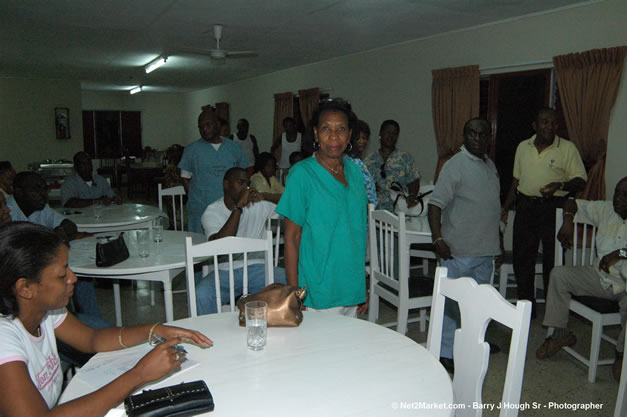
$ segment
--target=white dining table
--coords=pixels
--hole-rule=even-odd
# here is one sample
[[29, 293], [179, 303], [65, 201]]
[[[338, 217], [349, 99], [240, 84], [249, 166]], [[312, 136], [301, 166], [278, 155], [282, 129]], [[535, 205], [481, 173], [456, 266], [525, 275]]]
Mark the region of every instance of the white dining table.
[[[217, 417], [266, 416], [278, 417], [364, 416], [452, 416], [454, 405], [451, 379], [440, 363], [421, 345], [397, 332], [367, 321], [329, 313], [305, 311], [303, 323], [297, 328], [269, 328], [267, 344], [264, 350], [254, 352], [247, 349], [245, 328], [238, 326], [237, 313], [220, 313], [179, 320], [171, 324], [201, 331], [214, 341], [214, 347], [203, 349], [185, 343], [189, 359], [199, 362], [197, 366], [182, 371], [161, 382], [143, 387], [139, 391], [203, 379], [214, 397], [215, 411], [201, 415]], [[79, 370], [62, 395], [60, 403], [66, 402], [100, 388], [84, 381]], [[100, 354], [90, 360], [98, 361]]]
[[[185, 269], [185, 237], [191, 236], [194, 245], [207, 241], [204, 235], [197, 233], [174, 231], [163, 231], [163, 241], [159, 243], [151, 243], [150, 257], [142, 258], [138, 257], [137, 248], [136, 231], [125, 231], [125, 238], [129, 251], [129, 258], [118, 264], [108, 267], [97, 267], [96, 262], [96, 245], [98, 237], [105, 235], [115, 239], [120, 233], [112, 232], [105, 234], [99, 234], [88, 238], [72, 241], [69, 252], [69, 265], [73, 272], [78, 276], [115, 279], [113, 284], [116, 322], [116, 326], [122, 326], [122, 321], [119, 279], [157, 281], [163, 283], [166, 320], [171, 322], [173, 318], [172, 279]], [[199, 258], [197, 262], [203, 261]]]
[[120, 205], [112, 204], [102, 207], [102, 212], [101, 217], [97, 219], [94, 215], [93, 206], [82, 208], [60, 208], [58, 210], [62, 215], [76, 224], [79, 231], [92, 233], [151, 228], [153, 220], [159, 217], [163, 217], [167, 218], [167, 214], [162, 211], [157, 207], [141, 204], [125, 203]]
[[426, 243], [431, 243], [432, 236], [427, 216], [406, 216], [406, 229], [407, 243], [410, 244], [419, 243], [417, 244]]

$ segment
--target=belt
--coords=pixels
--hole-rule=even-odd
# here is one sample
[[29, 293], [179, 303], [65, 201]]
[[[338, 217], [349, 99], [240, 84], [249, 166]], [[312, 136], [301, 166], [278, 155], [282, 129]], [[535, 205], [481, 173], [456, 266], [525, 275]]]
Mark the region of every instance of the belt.
[[565, 196], [556, 197], [554, 196], [550, 197], [546, 197], [528, 196], [522, 193], [517, 192], [517, 198], [521, 200], [527, 200], [536, 204], [554, 204], [559, 202], [563, 202], [566, 198]]

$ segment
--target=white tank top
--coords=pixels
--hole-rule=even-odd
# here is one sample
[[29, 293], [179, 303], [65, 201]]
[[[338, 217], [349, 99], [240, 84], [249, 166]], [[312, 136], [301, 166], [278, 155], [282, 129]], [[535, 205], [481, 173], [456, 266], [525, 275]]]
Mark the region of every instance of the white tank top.
[[246, 157], [248, 162], [247, 166], [253, 166], [255, 163], [255, 158], [253, 150], [253, 144], [251, 138], [250, 140], [250, 135], [247, 135], [245, 139], [241, 140], [235, 133], [233, 139], [235, 143], [239, 144], [243, 152]]
[[288, 142], [286, 136], [285, 131], [281, 137], [281, 157], [279, 163], [279, 168], [284, 169], [290, 167], [289, 156], [294, 152], [301, 151], [301, 133], [298, 131], [296, 139], [294, 142]]

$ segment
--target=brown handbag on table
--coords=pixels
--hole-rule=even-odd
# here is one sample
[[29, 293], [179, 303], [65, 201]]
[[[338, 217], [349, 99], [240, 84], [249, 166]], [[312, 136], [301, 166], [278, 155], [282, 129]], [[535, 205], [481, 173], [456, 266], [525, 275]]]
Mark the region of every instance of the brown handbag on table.
[[267, 286], [261, 291], [255, 294], [241, 296], [237, 303], [239, 311], [239, 325], [245, 328], [245, 303], [252, 301], [265, 301], [268, 305], [267, 327], [298, 327], [304, 318], [301, 309], [307, 290], [296, 286], [288, 286], [278, 283], [274, 283]]

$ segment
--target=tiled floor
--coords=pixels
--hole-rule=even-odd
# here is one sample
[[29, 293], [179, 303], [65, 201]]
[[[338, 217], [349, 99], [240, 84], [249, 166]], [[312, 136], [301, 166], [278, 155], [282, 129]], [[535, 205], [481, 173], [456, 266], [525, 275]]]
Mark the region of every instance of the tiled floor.
[[[599, 368], [596, 383], [592, 384], [587, 381], [587, 368], [563, 351], [548, 360], [541, 361], [535, 358], [535, 351], [542, 343], [546, 335], [546, 328], [541, 327], [541, 319], [544, 313], [544, 304], [538, 304], [538, 318], [531, 323], [522, 393], [521, 403], [530, 408], [522, 411], [519, 415], [533, 417], [574, 416], [608, 417], [613, 416], [618, 386], [611, 373], [611, 366], [603, 366]], [[124, 324], [128, 325], [165, 320], [165, 314], [163, 304], [163, 294], [156, 284], [156, 306], [150, 306], [149, 286], [146, 282], [138, 282], [137, 287], [133, 288], [128, 284], [122, 286], [122, 307]], [[501, 399], [509, 349], [510, 331], [499, 325], [491, 325], [488, 330], [488, 339], [501, 347], [502, 352], [490, 356], [490, 364], [483, 387], [483, 404], [498, 404]], [[590, 336], [590, 325], [585, 321], [571, 316], [570, 328], [578, 336], [577, 350], [586, 355], [589, 350]], [[112, 289], [97, 287], [97, 293], [100, 307], [104, 318], [113, 323], [114, 318]], [[187, 317], [187, 294], [174, 294], [174, 318], [179, 319]], [[562, 407], [568, 407], [572, 404], [591, 404], [602, 408], [588, 411], [563, 409], [548, 409], [550, 402], [556, 403]], [[380, 322], [395, 321], [396, 310], [382, 303], [380, 310]], [[408, 337], [420, 343], [426, 342], [426, 333], [419, 332], [417, 323], [409, 324]], [[610, 344], [602, 342], [602, 357], [613, 357], [614, 349]], [[184, 275], [182, 274], [174, 281], [174, 289], [181, 289], [185, 288]], [[483, 416], [498, 416], [498, 410], [484, 409]], [[619, 328], [610, 328], [610, 334], [616, 338]], [[151, 204], [156, 202], [145, 202]]]

